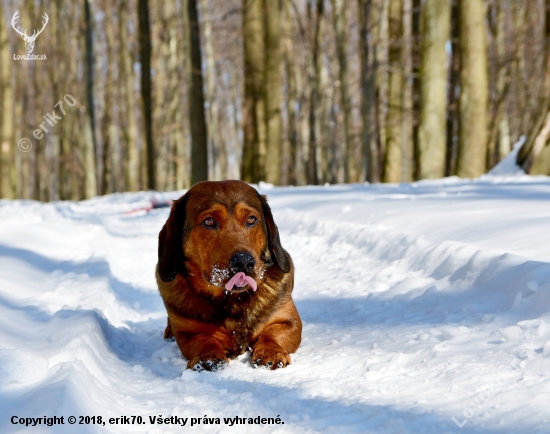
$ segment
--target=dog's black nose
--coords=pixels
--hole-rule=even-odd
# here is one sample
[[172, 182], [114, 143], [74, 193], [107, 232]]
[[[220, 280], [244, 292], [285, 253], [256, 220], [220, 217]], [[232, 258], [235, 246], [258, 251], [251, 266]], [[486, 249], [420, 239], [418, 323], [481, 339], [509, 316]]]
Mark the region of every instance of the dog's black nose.
[[233, 255], [229, 262], [230, 267], [233, 272], [237, 272], [241, 271], [245, 273], [248, 273], [254, 270], [255, 264], [255, 260], [251, 254], [247, 253], [240, 252]]

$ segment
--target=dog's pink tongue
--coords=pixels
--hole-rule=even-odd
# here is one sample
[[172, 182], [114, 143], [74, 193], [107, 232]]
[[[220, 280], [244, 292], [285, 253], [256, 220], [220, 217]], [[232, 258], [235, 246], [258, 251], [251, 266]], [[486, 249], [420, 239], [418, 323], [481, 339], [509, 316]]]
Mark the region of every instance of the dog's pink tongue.
[[249, 284], [255, 292], [257, 288], [257, 284], [255, 280], [249, 276], [246, 275], [242, 272], [238, 272], [225, 284], [226, 290], [232, 290], [234, 286], [241, 288]]

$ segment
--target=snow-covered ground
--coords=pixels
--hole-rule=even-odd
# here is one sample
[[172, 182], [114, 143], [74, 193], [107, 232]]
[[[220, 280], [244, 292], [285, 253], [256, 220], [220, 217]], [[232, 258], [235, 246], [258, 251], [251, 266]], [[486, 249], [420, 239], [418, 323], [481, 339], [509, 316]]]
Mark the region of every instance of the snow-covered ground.
[[[294, 298], [304, 323], [303, 342], [288, 368], [272, 372], [252, 369], [248, 354], [232, 361], [228, 368], [218, 373], [185, 371], [185, 362], [175, 344], [162, 339], [166, 315], [154, 281], [158, 232], [168, 216], [168, 208], [130, 215], [125, 212], [148, 204], [149, 193], [117, 194], [88, 201], [44, 204], [27, 201], [0, 201], [0, 432], [57, 433], [177, 432], [376, 433], [536, 433], [550, 432], [550, 178], [486, 176], [472, 181], [453, 179], [398, 185], [366, 185], [260, 189], [269, 197], [285, 248], [292, 254], [296, 267]], [[10, 421], [63, 415], [65, 425], [27, 427]], [[229, 428], [223, 418], [279, 418], [285, 424], [265, 425], [243, 424]], [[154, 416], [187, 418], [186, 426], [149, 423]], [[142, 425], [110, 425], [109, 418], [142, 416]], [[101, 416], [104, 424], [78, 424], [80, 416]], [[77, 416], [77, 425], [68, 425], [68, 416]], [[167, 194], [174, 199], [183, 192]]]

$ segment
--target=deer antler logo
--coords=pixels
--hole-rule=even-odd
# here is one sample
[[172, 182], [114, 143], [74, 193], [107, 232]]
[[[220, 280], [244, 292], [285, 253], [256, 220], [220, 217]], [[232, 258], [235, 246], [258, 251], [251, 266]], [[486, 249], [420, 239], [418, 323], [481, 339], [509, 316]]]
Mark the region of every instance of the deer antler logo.
[[48, 16], [45, 12], [43, 19], [43, 27], [38, 31], [34, 30], [31, 36], [27, 35], [26, 30], [22, 33], [19, 29], [19, 26], [16, 27], [16, 22], [19, 17], [19, 13], [17, 10], [13, 17], [11, 22], [12, 26], [17, 33], [22, 37], [25, 43], [26, 50], [28, 54], [32, 54], [37, 37], [40, 35], [46, 26], [49, 20]]

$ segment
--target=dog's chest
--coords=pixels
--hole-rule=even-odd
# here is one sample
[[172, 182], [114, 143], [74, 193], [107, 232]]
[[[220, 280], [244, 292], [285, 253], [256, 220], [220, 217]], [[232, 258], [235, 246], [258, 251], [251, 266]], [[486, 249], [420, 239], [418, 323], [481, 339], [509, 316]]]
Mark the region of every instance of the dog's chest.
[[247, 306], [239, 305], [235, 305], [227, 308], [225, 317], [224, 326], [232, 335], [234, 342], [234, 356], [237, 356], [247, 351], [249, 346], [249, 338], [254, 326], [253, 322], [248, 314], [249, 310]]

